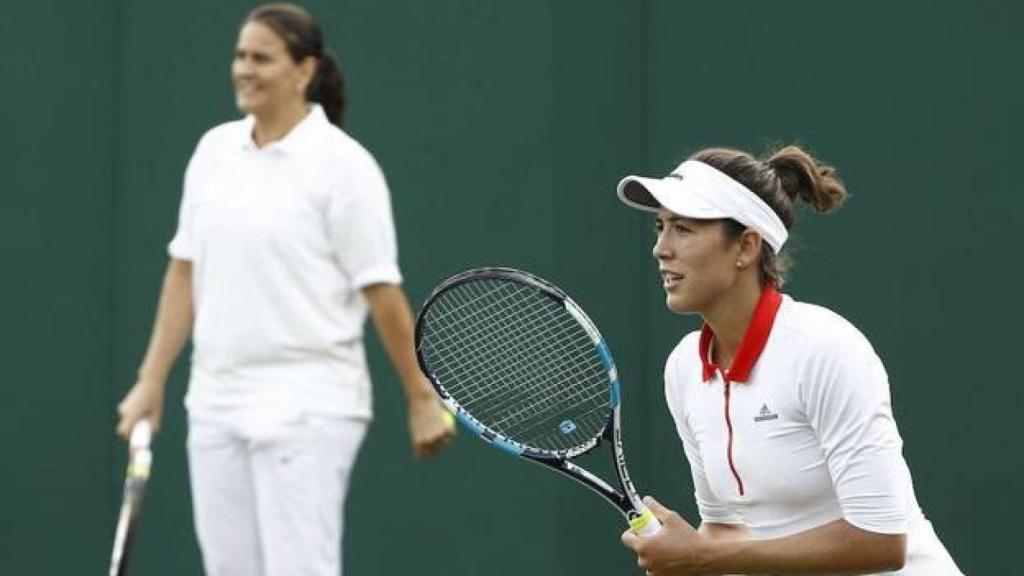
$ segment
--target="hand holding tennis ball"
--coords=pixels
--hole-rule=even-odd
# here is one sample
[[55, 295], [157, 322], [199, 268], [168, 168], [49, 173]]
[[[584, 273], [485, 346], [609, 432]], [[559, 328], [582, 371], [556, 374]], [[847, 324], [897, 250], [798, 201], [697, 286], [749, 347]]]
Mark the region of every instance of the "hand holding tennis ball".
[[449, 411], [446, 408], [443, 412], [443, 418], [447, 429], [451, 432], [455, 432], [456, 428], [456, 420], [453, 414]]
[[417, 458], [423, 459], [432, 457], [442, 449], [455, 435], [455, 423], [453, 415], [440, 403], [436, 395], [432, 394], [419, 396], [411, 400], [409, 404], [408, 423], [413, 450]]

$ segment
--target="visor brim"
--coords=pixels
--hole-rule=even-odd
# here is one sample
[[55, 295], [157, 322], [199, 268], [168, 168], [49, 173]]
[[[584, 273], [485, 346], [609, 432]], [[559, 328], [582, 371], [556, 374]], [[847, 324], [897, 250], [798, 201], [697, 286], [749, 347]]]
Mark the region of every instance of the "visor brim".
[[676, 178], [656, 179], [630, 175], [622, 179], [617, 186], [617, 193], [620, 200], [631, 207], [646, 211], [655, 212], [663, 208], [680, 216], [697, 219], [717, 219], [729, 217], [721, 209], [706, 202], [700, 195], [691, 193], [687, 182]]

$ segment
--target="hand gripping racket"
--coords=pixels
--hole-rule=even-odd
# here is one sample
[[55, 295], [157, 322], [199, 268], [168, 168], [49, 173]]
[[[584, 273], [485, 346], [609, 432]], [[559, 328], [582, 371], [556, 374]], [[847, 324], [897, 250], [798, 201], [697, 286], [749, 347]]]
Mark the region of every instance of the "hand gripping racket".
[[[656, 533], [662, 526], [640, 499], [630, 479], [624, 457], [621, 434], [620, 386], [611, 354], [596, 327], [577, 304], [560, 289], [538, 277], [514, 269], [484, 268], [463, 272], [446, 280], [434, 290], [418, 315], [415, 332], [418, 361], [444, 403], [465, 427], [498, 448], [566, 475], [598, 493], [624, 515], [631, 529], [642, 536]], [[570, 460], [596, 448], [603, 439], [610, 441], [619, 490]]]
[[132, 430], [129, 442], [129, 457], [124, 486], [123, 499], [115, 534], [109, 576], [122, 576], [127, 573], [127, 561], [137, 530], [146, 483], [149, 477], [152, 458], [150, 447], [152, 433], [150, 423], [144, 419], [137, 422]]

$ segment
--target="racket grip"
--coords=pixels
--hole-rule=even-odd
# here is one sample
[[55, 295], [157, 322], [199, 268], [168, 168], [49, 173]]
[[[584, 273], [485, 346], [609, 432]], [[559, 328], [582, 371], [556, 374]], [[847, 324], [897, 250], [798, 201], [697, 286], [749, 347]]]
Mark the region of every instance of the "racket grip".
[[152, 428], [148, 419], [143, 418], [135, 423], [132, 429], [129, 442], [129, 446], [131, 450], [148, 449], [150, 445], [152, 436]]
[[661, 523], [649, 509], [644, 509], [641, 515], [629, 522], [631, 531], [640, 536], [651, 536], [659, 532], [662, 527]]
[[152, 461], [152, 454], [150, 447], [152, 436], [152, 427], [148, 419], [143, 419], [136, 422], [132, 430], [129, 442], [129, 459], [127, 473], [130, 478], [140, 479], [144, 481], [149, 478]]

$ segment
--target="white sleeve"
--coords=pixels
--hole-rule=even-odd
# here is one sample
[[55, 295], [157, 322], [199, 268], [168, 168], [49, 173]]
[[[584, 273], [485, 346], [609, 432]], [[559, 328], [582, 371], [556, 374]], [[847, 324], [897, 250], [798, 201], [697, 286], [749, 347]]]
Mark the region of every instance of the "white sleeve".
[[201, 162], [200, 158], [203, 148], [204, 136], [198, 144], [190, 159], [185, 172], [182, 195], [179, 207], [178, 222], [176, 233], [168, 245], [168, 253], [172, 258], [191, 261], [195, 255], [193, 228], [193, 213], [195, 190], [195, 185]]
[[724, 503], [717, 498], [709, 485], [698, 446], [685, 418], [685, 396], [683, 388], [684, 382], [679, 376], [680, 368], [677, 354], [674, 350], [667, 360], [664, 373], [666, 401], [676, 426], [677, 432], [682, 442], [685, 455], [689, 464], [694, 490], [694, 497], [703, 523], [742, 524], [742, 520]]
[[346, 168], [347, 172], [332, 193], [328, 211], [327, 226], [330, 239], [337, 261], [357, 289], [379, 283], [400, 284], [402, 279], [397, 263], [397, 246], [389, 194], [384, 176], [374, 160], [367, 154], [355, 157]]
[[857, 337], [823, 345], [819, 353], [812, 355], [814, 365], [807, 380], [799, 384], [809, 422], [821, 443], [844, 519], [855, 526], [871, 532], [891, 534], [906, 533], [908, 529], [909, 473], [901, 452], [902, 444], [892, 413], [888, 379], [883, 365], [865, 338], [857, 332]]

